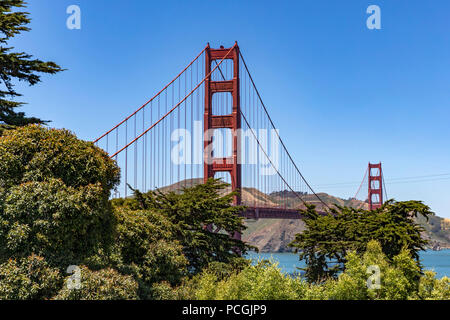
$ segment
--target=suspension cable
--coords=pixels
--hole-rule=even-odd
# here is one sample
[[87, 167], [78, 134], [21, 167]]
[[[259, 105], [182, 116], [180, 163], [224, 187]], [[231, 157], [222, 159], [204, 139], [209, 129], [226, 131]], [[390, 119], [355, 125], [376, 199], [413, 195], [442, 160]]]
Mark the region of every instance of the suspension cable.
[[126, 149], [132, 144], [138, 140], [144, 135], [152, 129], [169, 115], [176, 109], [194, 92], [199, 88], [220, 65], [228, 56], [235, 47], [237, 45], [235, 44], [220, 61], [216, 67], [210, 71], [196, 87], [180, 101], [170, 110], [157, 121], [143, 132], [137, 137], [121, 149], [112, 155], [110, 158], [114, 157], [121, 152]]
[[128, 120], [138, 112], [145, 107], [151, 102], [165, 90], [181, 76], [198, 58], [205, 52], [208, 47], [208, 45], [186, 66], [175, 78], [174, 78], [163, 88], [150, 99], [135, 111], [111, 129], [95, 140], [94, 139], [93, 143], [97, 143], [97, 142], [117, 128]]
[[361, 183], [354, 197], [356, 200], [356, 198], [362, 187], [366, 178], [369, 169], [367, 167], [365, 173], [365, 174]]
[[[276, 130], [275, 129], [276, 134], [284, 149], [295, 169], [305, 183], [309, 189], [318, 200], [325, 206], [329, 209], [331, 208], [316, 194], [316, 193], [309, 184], [300, 171], [286, 147], [283, 141]], [[261, 103], [264, 110], [273, 128], [276, 129], [276, 128], [270, 116], [264, 103], [256, 86], [248, 68], [244, 58], [241, 52], [241, 49], [239, 53], [250, 80], [257, 94], [258, 98]]]

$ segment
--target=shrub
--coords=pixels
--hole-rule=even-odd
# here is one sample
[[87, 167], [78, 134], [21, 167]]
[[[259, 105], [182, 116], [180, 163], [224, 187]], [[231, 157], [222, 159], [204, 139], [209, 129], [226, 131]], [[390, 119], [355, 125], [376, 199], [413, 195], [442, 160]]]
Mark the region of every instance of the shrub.
[[410, 298], [414, 299], [435, 300], [450, 300], [450, 278], [446, 277], [439, 279], [435, 279], [436, 273], [432, 271], [425, 271], [424, 275], [420, 279], [418, 293]]
[[49, 267], [46, 261], [41, 257], [32, 254], [31, 256], [17, 260], [11, 259], [0, 265], [0, 300], [45, 299], [49, 299], [60, 289], [63, 279], [58, 269]]
[[121, 275], [115, 269], [108, 268], [97, 271], [91, 271], [85, 266], [80, 266], [80, 283], [81, 287], [78, 289], [69, 287], [67, 282], [72, 281], [71, 275], [65, 279], [65, 283], [62, 289], [54, 298], [56, 300], [134, 300], [138, 299], [138, 284], [131, 276]]
[[197, 289], [194, 295], [194, 299], [207, 300], [271, 300], [286, 300], [297, 299], [302, 296], [307, 284], [299, 278], [293, 278], [287, 275], [283, 274], [276, 264], [270, 263], [266, 261], [262, 261], [255, 265], [247, 266], [240, 272], [233, 274], [227, 278], [218, 281], [218, 275], [210, 270], [206, 270], [193, 280]]
[[33, 253], [41, 255], [50, 264], [64, 270], [68, 265], [81, 263], [84, 259], [98, 250], [109, 245], [114, 232], [114, 217], [108, 200], [111, 189], [119, 182], [119, 169], [106, 153], [89, 142], [79, 140], [67, 130], [46, 129], [40, 126], [29, 126], [5, 132], [0, 138], [0, 260], [5, 261], [11, 257], [26, 257]]
[[[325, 299], [338, 300], [369, 300], [373, 299], [404, 300], [408, 299], [416, 294], [420, 277], [420, 268], [410, 254], [409, 250], [404, 249], [390, 261], [383, 252], [380, 244], [373, 240], [368, 243], [367, 248], [363, 255], [359, 255], [355, 252], [350, 252], [346, 257], [345, 271], [336, 279], [331, 278], [323, 283], [315, 285], [311, 285], [310, 288], [317, 287], [322, 287], [325, 294]], [[373, 273], [374, 267], [379, 270], [379, 289], [376, 285], [368, 287], [369, 278]]]
[[102, 193], [102, 189], [99, 184], [86, 186], [76, 189], [67, 186], [60, 180], [53, 179], [45, 182], [29, 182], [11, 188], [5, 201], [3, 211], [0, 217], [0, 237], [2, 245], [0, 249], [0, 258], [5, 259], [15, 256], [27, 256], [33, 253], [41, 255], [54, 265], [64, 268], [71, 264], [78, 264], [85, 258], [94, 253], [99, 243], [104, 242], [110, 235], [113, 221], [112, 217], [106, 209]]

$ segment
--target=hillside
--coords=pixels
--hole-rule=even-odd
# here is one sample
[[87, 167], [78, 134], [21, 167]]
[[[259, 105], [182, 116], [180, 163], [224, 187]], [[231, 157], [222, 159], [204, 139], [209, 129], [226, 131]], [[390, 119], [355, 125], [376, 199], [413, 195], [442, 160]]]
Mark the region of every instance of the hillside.
[[[303, 220], [275, 219], [246, 220], [247, 228], [243, 235], [243, 240], [257, 247], [262, 252], [287, 252], [292, 250], [287, 245], [294, 239], [296, 234], [302, 232], [305, 228]], [[304, 206], [296, 195], [292, 192], [288, 191], [276, 192], [269, 194], [263, 193], [253, 188], [246, 188], [244, 187], [242, 191], [242, 201], [244, 205], [273, 206], [279, 203], [283, 200], [288, 199], [288, 208], [304, 208]], [[428, 222], [423, 218], [417, 220], [425, 230], [422, 236], [430, 241], [430, 248], [450, 248], [450, 219], [445, 219], [434, 215]], [[341, 206], [347, 206], [357, 208], [368, 208], [367, 203], [354, 199], [345, 200], [325, 193], [319, 193], [318, 196], [328, 205], [337, 204]], [[161, 188], [162, 191], [173, 190], [179, 190], [185, 187], [189, 187], [201, 183], [203, 179], [189, 179], [167, 187]], [[319, 202], [314, 195], [307, 194], [303, 194], [302, 197], [306, 203], [315, 204], [318, 210], [324, 209], [323, 204]], [[229, 192], [229, 189], [223, 192]]]
[[[243, 235], [243, 240], [248, 242], [257, 247], [262, 252], [288, 252], [293, 250], [287, 246], [294, 239], [296, 234], [302, 232], [305, 227], [303, 221], [299, 220], [275, 219], [262, 219], [258, 220], [246, 220], [247, 228]], [[438, 249], [443, 248], [450, 248], [450, 219], [446, 219], [436, 216], [432, 216], [428, 222], [422, 217], [418, 219], [418, 223], [426, 230], [423, 234], [424, 238], [430, 240], [430, 248]], [[356, 208], [368, 208], [367, 203], [354, 199], [346, 200], [329, 195], [325, 193], [320, 193], [319, 196], [327, 205], [337, 204], [343, 206], [348, 206]], [[302, 197], [306, 202], [317, 204], [313, 195], [307, 195]], [[301, 207], [299, 203], [293, 200], [292, 208]], [[319, 210], [322, 207], [318, 205]]]

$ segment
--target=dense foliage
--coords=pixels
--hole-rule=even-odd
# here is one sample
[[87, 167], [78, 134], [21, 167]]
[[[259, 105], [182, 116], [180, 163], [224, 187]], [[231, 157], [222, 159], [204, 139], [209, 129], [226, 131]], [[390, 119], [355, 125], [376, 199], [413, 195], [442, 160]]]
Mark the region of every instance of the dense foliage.
[[152, 298], [152, 286], [162, 281], [166, 281], [172, 285], [178, 284], [187, 273], [187, 261], [182, 252], [182, 247], [174, 237], [174, 225], [163, 216], [157, 212], [138, 210], [134, 211], [116, 207], [117, 227], [116, 231], [117, 235], [110, 263], [113, 266], [124, 274], [132, 275], [139, 284], [139, 295], [143, 298]]
[[[228, 277], [222, 278], [213, 270], [207, 269], [183, 285], [173, 290], [171, 296], [166, 289], [165, 297], [172, 299], [225, 299], [230, 300], [239, 299], [250, 300], [255, 299], [266, 300], [270, 299], [331, 300], [372, 300], [395, 299], [450, 299], [450, 279], [446, 277], [439, 280], [434, 278], [435, 273], [428, 271], [421, 277], [418, 266], [408, 250], [404, 249], [390, 260], [382, 251], [381, 245], [375, 241], [370, 241], [363, 255], [359, 255], [355, 251], [351, 251], [347, 254], [345, 271], [336, 278], [330, 278], [318, 284], [310, 284], [301, 276], [292, 277], [282, 273], [276, 264], [266, 261], [260, 261], [257, 265], [248, 266]], [[377, 266], [380, 271], [380, 287], [368, 287], [368, 280], [371, 274], [368, 270], [372, 266]]]
[[26, 257], [34, 253], [43, 257], [52, 265], [62, 270], [70, 264], [78, 264], [104, 246], [108, 246], [113, 241], [114, 217], [108, 199], [111, 188], [118, 182], [119, 172], [113, 161], [109, 159], [105, 153], [90, 143], [77, 140], [75, 136], [66, 130], [52, 130], [37, 126], [29, 126], [7, 131], [0, 139], [0, 259], [5, 260], [14, 257]]
[[426, 218], [433, 214], [427, 206], [418, 201], [396, 202], [392, 200], [386, 202], [381, 208], [372, 211], [347, 207], [332, 208], [330, 213], [326, 215], [320, 215], [312, 205], [301, 211], [307, 229], [303, 233], [296, 235], [296, 238], [290, 245], [300, 252], [300, 259], [305, 261], [307, 265], [305, 269], [307, 279], [311, 282], [317, 282], [336, 275], [344, 270], [348, 252], [353, 251], [362, 254], [370, 240], [377, 240], [381, 245], [382, 250], [388, 259], [393, 259], [404, 248], [408, 250], [419, 265], [418, 251], [424, 250], [427, 242], [421, 236], [422, 228], [412, 219], [420, 215]]
[[[227, 263], [252, 248], [243, 242], [229, 236], [237, 232], [242, 233], [245, 227], [242, 219], [239, 215], [244, 207], [231, 205], [235, 193], [223, 194], [223, 190], [228, 186], [219, 179], [210, 179], [205, 183], [189, 188], [185, 188], [179, 192], [172, 191], [168, 192], [150, 192], [145, 194], [135, 191], [135, 201], [142, 210], [157, 212], [168, 219], [174, 226], [174, 235], [183, 247], [183, 253], [188, 261], [189, 272], [194, 274], [200, 271], [212, 262], [222, 262]], [[208, 226], [213, 230], [221, 230], [225, 232], [209, 232]], [[130, 208], [136, 207], [136, 203], [129, 204]]]
[[61, 290], [54, 298], [57, 300], [134, 300], [138, 299], [138, 283], [130, 276], [122, 275], [115, 270], [110, 268], [106, 268], [98, 271], [92, 271], [83, 265], [80, 268], [80, 289], [71, 289], [67, 284], [68, 281], [74, 281], [69, 277], [66, 278], [65, 283]]
[[2, 0], [0, 3], [0, 82], [3, 86], [0, 90], [0, 130], [6, 128], [11, 128], [15, 126], [21, 126], [33, 123], [42, 123], [43, 121], [37, 118], [31, 117], [26, 117], [23, 112], [17, 112], [16, 109], [24, 104], [13, 99], [22, 96], [14, 88], [13, 80], [26, 82], [30, 85], [35, 85], [41, 81], [40, 74], [54, 74], [62, 71], [61, 67], [53, 62], [45, 62], [38, 59], [32, 59], [31, 55], [24, 52], [13, 52], [14, 48], [8, 46], [8, 42], [17, 35], [31, 30], [27, 26], [30, 22], [29, 13], [19, 10], [27, 6], [24, 0]]
[[0, 299], [16, 300], [23, 299], [46, 299], [56, 294], [63, 284], [63, 277], [58, 269], [50, 267], [44, 259], [44, 258], [34, 255], [28, 257], [19, 259], [9, 259], [0, 265]]
[[[119, 169], [106, 153], [89, 142], [80, 141], [73, 134], [66, 130], [47, 129], [37, 124], [6, 131], [0, 138], [0, 260], [4, 274], [0, 278], [0, 299], [103, 299], [160, 298], [162, 288], [176, 286], [213, 263], [233, 264], [243, 263], [237, 252], [245, 253], [249, 247], [240, 241], [232, 239], [227, 234], [209, 232], [206, 227], [210, 225], [221, 228], [229, 233], [240, 232], [244, 229], [242, 219], [237, 216], [242, 207], [231, 206], [232, 195], [223, 195], [223, 190], [227, 185], [217, 180], [211, 180], [204, 185], [168, 193], [152, 192], [144, 195], [136, 190], [134, 198], [109, 200], [110, 193], [119, 181]], [[61, 281], [70, 265], [80, 265], [84, 287], [80, 289], [68, 289]]]
[[81, 141], [68, 130], [48, 129], [35, 125], [6, 132], [1, 138], [0, 143], [0, 188], [5, 189], [28, 182], [40, 182], [52, 179], [60, 179], [66, 186], [76, 188], [92, 185], [99, 184], [103, 190], [107, 200], [110, 192], [119, 182], [119, 169], [104, 151], [96, 147], [90, 142]]

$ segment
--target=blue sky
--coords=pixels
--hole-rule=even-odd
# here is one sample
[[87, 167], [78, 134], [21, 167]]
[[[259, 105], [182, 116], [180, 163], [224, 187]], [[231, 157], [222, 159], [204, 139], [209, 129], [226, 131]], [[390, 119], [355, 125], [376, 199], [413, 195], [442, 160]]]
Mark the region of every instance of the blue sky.
[[[146, 101], [175, 75], [209, 42], [214, 47], [231, 45], [237, 40], [267, 107], [287, 146], [305, 176], [317, 190], [346, 198], [354, 195], [368, 162], [383, 162], [388, 196], [401, 200], [422, 200], [438, 214], [450, 218], [450, 131], [449, 127], [450, 111], [450, 2], [444, 0], [424, 1], [403, 0], [391, 1], [374, 0], [370, 1], [255, 1], [251, 0], [197, 1], [40, 0], [31, 2], [28, 9], [32, 18], [32, 31], [15, 39], [13, 45], [42, 59], [55, 61], [68, 70], [55, 76], [44, 76], [42, 84], [32, 87], [18, 86], [28, 104], [22, 109], [29, 114], [52, 120], [51, 126], [70, 129], [83, 139], [92, 140]], [[82, 30], [66, 29], [66, 8], [73, 4], [79, 5], [82, 13]], [[366, 28], [367, 8], [371, 3], [381, 7], [381, 30], [370, 30]], [[438, 178], [412, 178], [408, 184], [396, 178], [448, 174]]]

